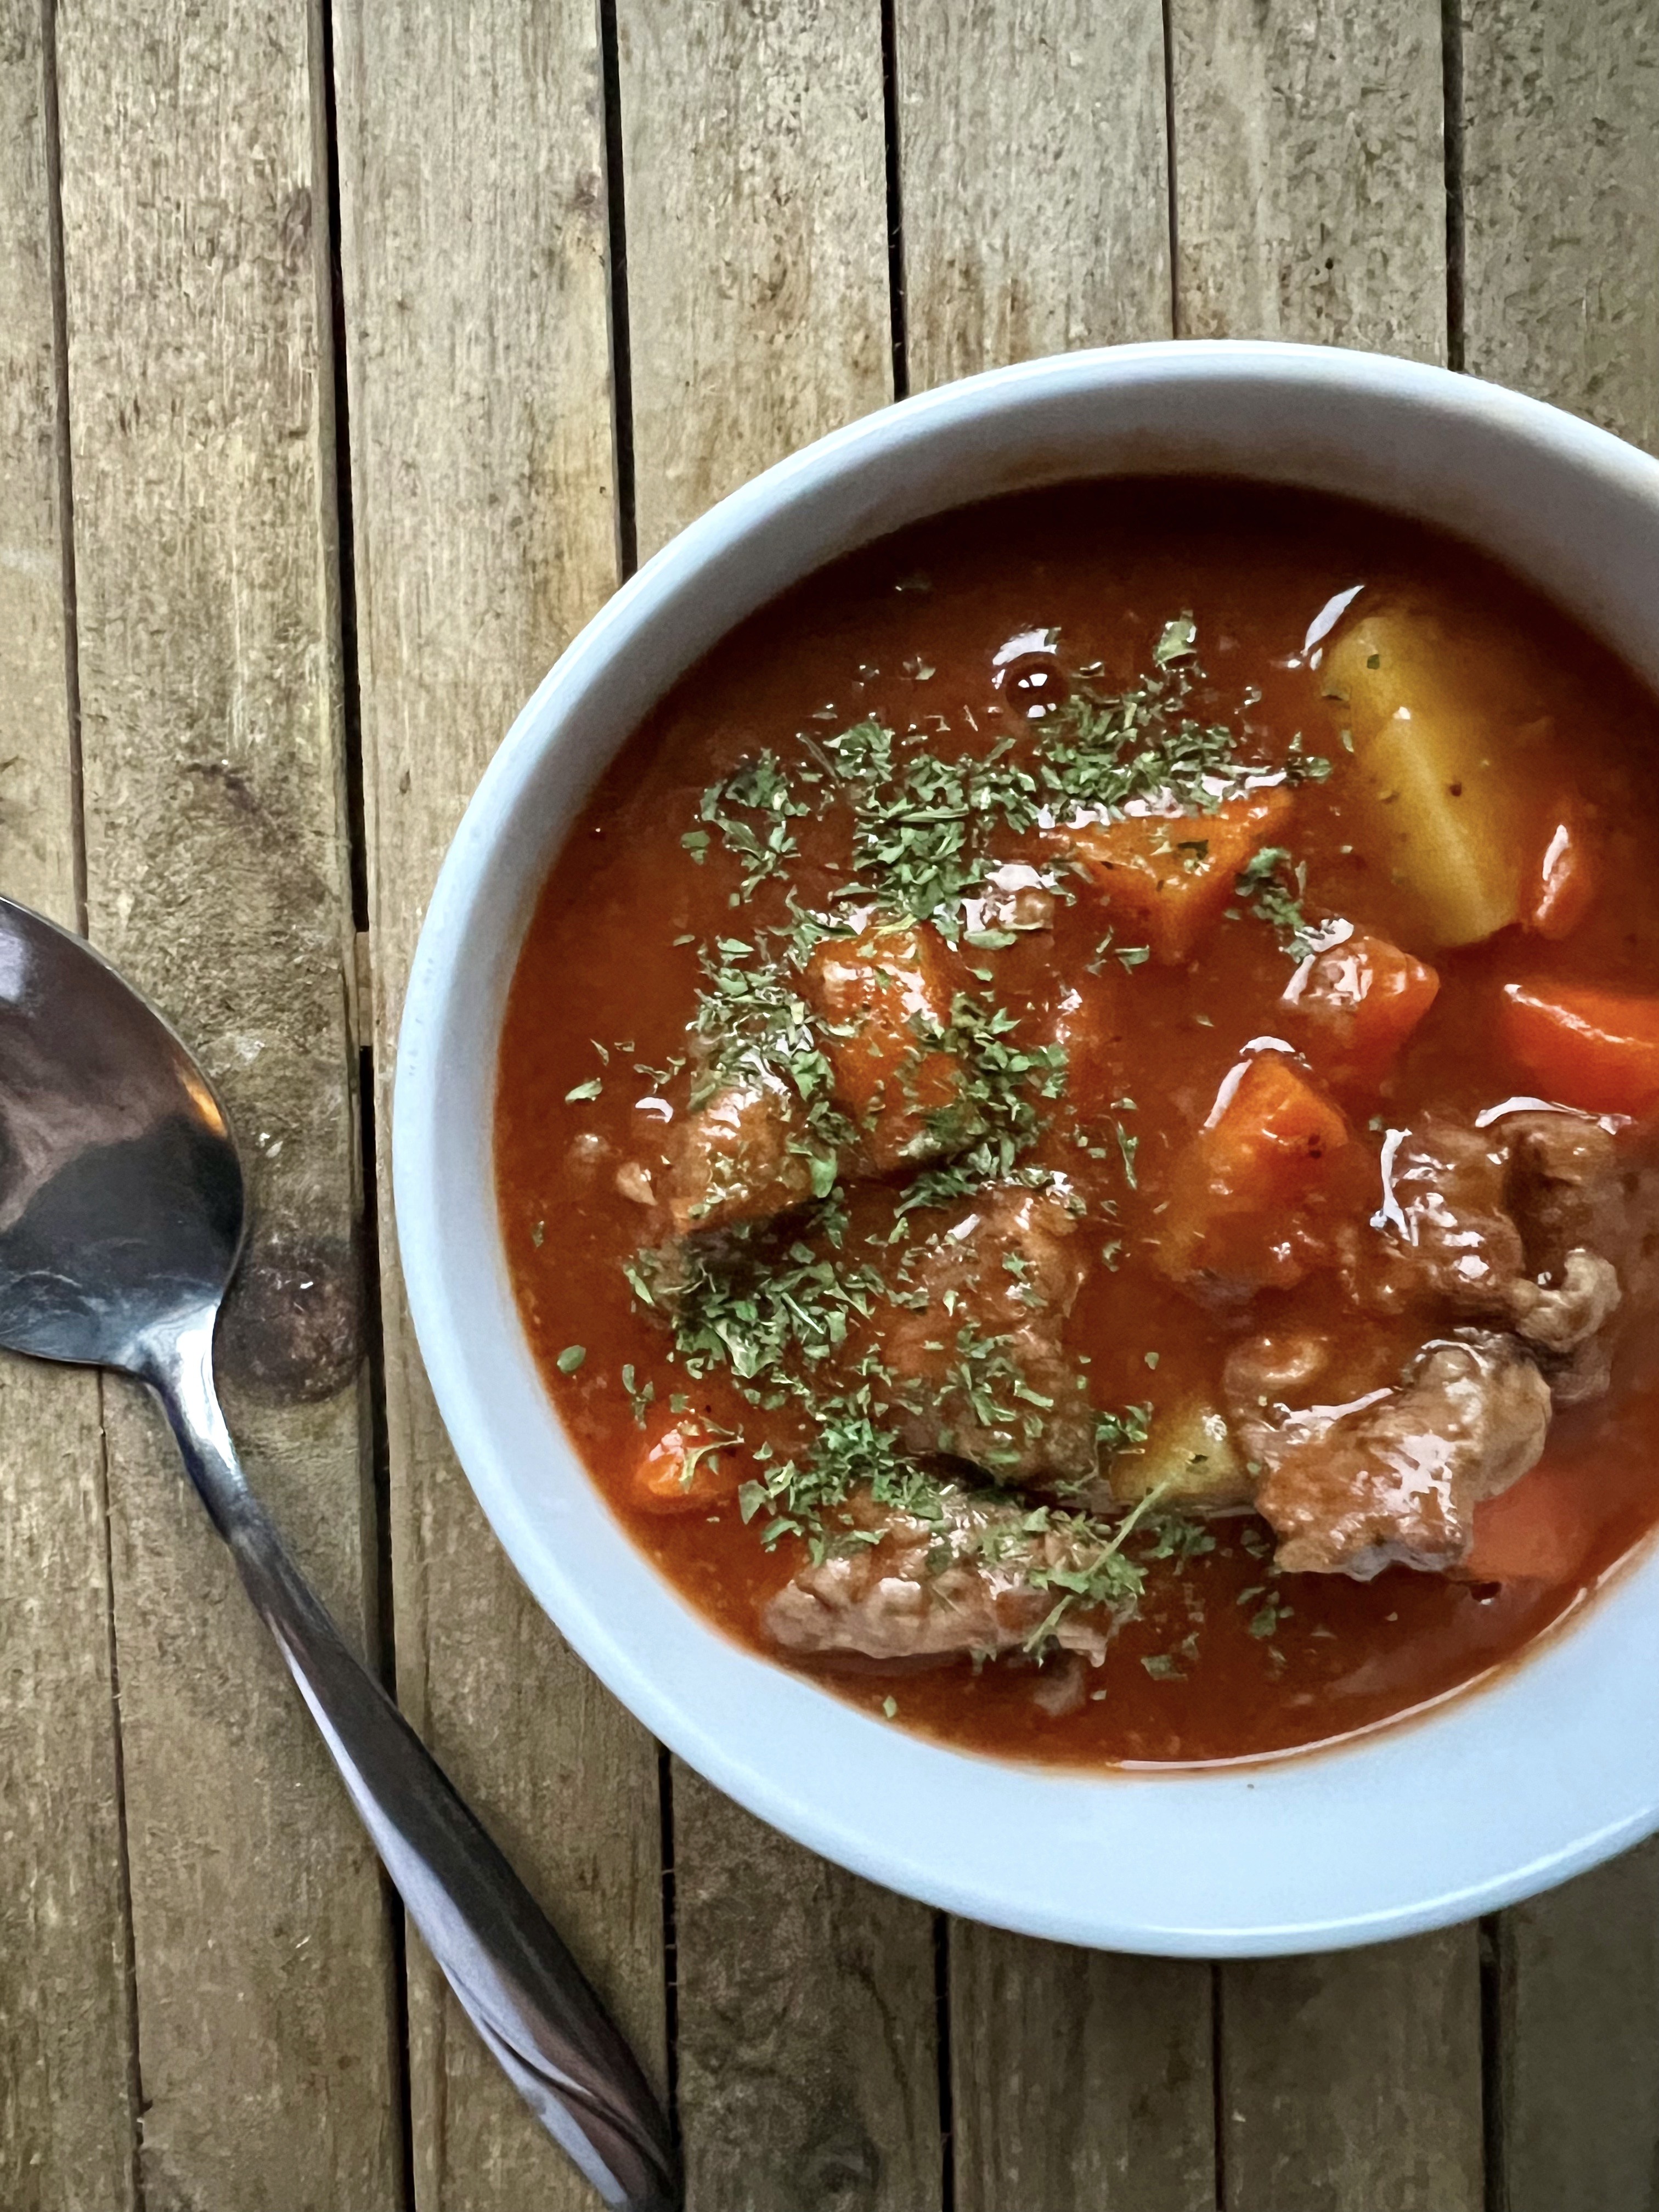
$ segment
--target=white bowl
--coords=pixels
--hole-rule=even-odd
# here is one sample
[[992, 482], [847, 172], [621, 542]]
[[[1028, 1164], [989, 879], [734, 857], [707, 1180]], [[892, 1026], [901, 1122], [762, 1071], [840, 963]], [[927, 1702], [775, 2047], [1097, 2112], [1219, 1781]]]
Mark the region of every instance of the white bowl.
[[1351, 494], [1457, 531], [1536, 582], [1659, 686], [1659, 463], [1560, 411], [1457, 374], [1378, 356], [1274, 344], [1164, 343], [1066, 356], [970, 380], [881, 411], [781, 464], [717, 506], [649, 562], [578, 637], [518, 718], [478, 789], [443, 866], [421, 937], [402, 1023], [394, 1127], [396, 1211], [412, 1313], [441, 1410], [476, 1493], [521, 1576], [579, 1653], [657, 1736], [763, 1820], [868, 1877], [957, 1912], [1045, 1937], [1153, 1954], [1262, 1954], [1371, 1941], [1461, 1920], [1553, 1883], [1659, 1828], [1659, 1552], [1651, 1545], [1517, 1666], [1417, 1716], [1335, 1747], [1227, 1767], [1087, 1774], [1007, 1763], [940, 1747], [871, 1717], [726, 1640], [644, 1559], [586, 1475], [554, 1413], [518, 1320], [498, 1229], [492, 1166], [492, 1105], [501, 1011], [529, 915], [562, 837], [601, 769], [680, 673], [750, 611], [825, 561], [919, 517], [1015, 487], [1109, 473], [1219, 471]]

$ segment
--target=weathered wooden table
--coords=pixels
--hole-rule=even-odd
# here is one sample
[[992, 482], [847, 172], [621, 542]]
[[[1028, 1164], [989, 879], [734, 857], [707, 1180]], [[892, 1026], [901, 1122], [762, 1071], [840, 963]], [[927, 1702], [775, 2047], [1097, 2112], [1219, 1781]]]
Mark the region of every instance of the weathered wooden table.
[[[1427, 0], [0, 0], [0, 886], [88, 928], [199, 1044], [252, 1151], [259, 1232], [224, 1352], [233, 1425], [295, 1545], [574, 1941], [674, 2100], [698, 2212], [1651, 2212], [1659, 2203], [1659, 1857], [1651, 1848], [1494, 1923], [1367, 1953], [1218, 1967], [1072, 1953], [946, 1920], [810, 1859], [665, 1758], [574, 1662], [513, 1578], [445, 1447], [400, 1301], [384, 1145], [400, 993], [430, 880], [465, 798], [522, 696], [633, 562], [777, 455], [902, 392], [1034, 352], [1171, 333], [1285, 335], [1450, 361], [1659, 445], [1659, 13], [1643, 1]], [[552, 2212], [590, 2202], [496, 2075], [398, 1917], [313, 1738], [149, 1412], [124, 1387], [0, 1365], [0, 2203], [3, 2212]]]

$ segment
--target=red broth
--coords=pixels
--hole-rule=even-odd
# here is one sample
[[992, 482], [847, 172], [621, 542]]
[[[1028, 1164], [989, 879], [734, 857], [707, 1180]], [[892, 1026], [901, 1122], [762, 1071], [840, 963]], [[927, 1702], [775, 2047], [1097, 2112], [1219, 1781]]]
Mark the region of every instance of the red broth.
[[[744, 864], [716, 839], [700, 858], [686, 848], [705, 788], [768, 746], [787, 764], [810, 757], [812, 736], [874, 717], [901, 735], [1018, 730], [1048, 665], [1041, 652], [995, 665], [1010, 641], [1054, 635], [1060, 660], [1114, 688], [1146, 669], [1171, 616], [1191, 612], [1205, 676], [1198, 704], [1238, 715], [1271, 758], [1295, 746], [1332, 759], [1329, 778], [1298, 787], [1292, 847], [1309, 913], [1347, 916], [1409, 944], [1414, 925], [1398, 887], [1358, 848], [1348, 761], [1304, 638], [1322, 608], [1353, 585], [1509, 637], [1536, 714], [1533, 811], [1567, 799], [1593, 851], [1595, 885], [1564, 934], [1503, 928], [1486, 941], [1432, 954], [1440, 991], [1364, 1112], [1349, 1102], [1352, 1158], [1374, 1160], [1382, 1124], [1430, 1109], [1468, 1115], [1538, 1089], [1499, 1018], [1506, 980], [1575, 978], [1627, 992], [1659, 991], [1659, 707], [1606, 649], [1468, 546], [1350, 502], [1236, 483], [1185, 480], [1078, 484], [988, 502], [913, 527], [817, 574], [743, 623], [676, 687], [608, 769], [551, 868], [514, 980], [501, 1048], [495, 1139], [501, 1216], [522, 1319], [560, 1414], [594, 1481], [639, 1547], [713, 1623], [773, 1657], [761, 1614], [805, 1557], [794, 1536], [767, 1550], [727, 1485], [696, 1511], [641, 1510], [639, 1395], [688, 1393], [692, 1412], [762, 1441], [769, 1421], [718, 1372], [688, 1383], [660, 1321], [639, 1308], [623, 1267], [660, 1227], [615, 1181], [684, 1111], [686, 1076], [653, 1078], [683, 1052], [706, 941], [783, 925], [787, 884], [805, 905], [825, 896], [849, 861], [846, 818], [798, 821], [796, 863], [743, 896]], [[1595, 1584], [1659, 1520], [1659, 1384], [1650, 1379], [1655, 1332], [1645, 1305], [1627, 1297], [1611, 1390], [1555, 1417], [1542, 1462], [1478, 1515], [1474, 1569], [1497, 1561], [1483, 1578], [1390, 1567], [1371, 1581], [1264, 1571], [1265, 1529], [1248, 1515], [1212, 1521], [1213, 1549], [1151, 1569], [1144, 1605], [1068, 1698], [1041, 1694], [1052, 1673], [1030, 1662], [798, 1662], [842, 1697], [943, 1740], [995, 1753], [1081, 1765], [1236, 1759], [1337, 1738], [1420, 1706], [1506, 1662]], [[1101, 1404], [1165, 1403], [1183, 1389], [1212, 1390], [1218, 1362], [1243, 1330], [1331, 1325], [1330, 1279], [1319, 1271], [1219, 1314], [1158, 1271], [1181, 1162], [1243, 1045], [1284, 1030], [1288, 957], [1275, 931], [1236, 907], [1186, 964], [1100, 962], [1101, 915], [1081, 896], [993, 960], [996, 998], [1024, 1022], [1052, 1003], [1055, 976], [1090, 974], [1118, 1008], [1115, 1080], [1134, 1101], [1135, 1187], [1115, 1157], [1073, 1163], [1115, 1214], [1117, 1264], [1092, 1266], [1066, 1328]], [[1358, 1365], [1409, 1349], [1422, 1331], [1358, 1316], [1346, 1322]], [[855, 1190], [847, 1249], [889, 1229], [892, 1194]]]

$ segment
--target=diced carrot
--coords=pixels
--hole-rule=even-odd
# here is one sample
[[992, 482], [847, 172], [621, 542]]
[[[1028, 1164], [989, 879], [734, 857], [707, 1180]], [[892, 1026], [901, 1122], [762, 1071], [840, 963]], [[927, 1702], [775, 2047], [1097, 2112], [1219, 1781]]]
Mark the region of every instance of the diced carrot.
[[1601, 855], [1581, 807], [1571, 799], [1551, 814], [1551, 827], [1535, 871], [1523, 890], [1522, 926], [1549, 940], [1560, 940], [1570, 935], [1584, 918], [1601, 885]]
[[1066, 830], [1060, 834], [1109, 912], [1122, 945], [1146, 944], [1160, 963], [1177, 964], [1190, 959], [1204, 933], [1218, 921], [1234, 895], [1236, 878], [1249, 861], [1285, 829], [1295, 807], [1291, 793], [1277, 787], [1225, 803], [1212, 815], [1130, 817], [1114, 823]]
[[1576, 1576], [1589, 1554], [1595, 1538], [1595, 1522], [1581, 1490], [1558, 1479], [1547, 1463], [1474, 1509], [1473, 1549], [1458, 1571], [1460, 1578], [1480, 1582], [1534, 1581], [1560, 1583]]
[[1647, 1118], [1659, 1107], [1659, 998], [1620, 993], [1580, 984], [1542, 980], [1511, 982], [1504, 987], [1499, 1022], [1501, 1040], [1527, 1078], [1543, 1095], [1562, 1104], [1589, 1112]]
[[1383, 939], [1357, 934], [1314, 957], [1299, 970], [1284, 995], [1305, 1023], [1308, 1055], [1329, 1082], [1346, 1087], [1374, 1091], [1387, 1074], [1402, 1047], [1431, 1006], [1440, 987], [1437, 971]]
[[692, 1416], [659, 1415], [653, 1424], [632, 1475], [632, 1501], [638, 1509], [659, 1516], [709, 1510], [733, 1498], [742, 1479], [743, 1462], [734, 1438]]
[[1325, 1163], [1348, 1143], [1348, 1127], [1340, 1110], [1286, 1055], [1265, 1052], [1243, 1063], [1224, 1084], [1218, 1110], [1195, 1137], [1174, 1176], [1158, 1264], [1176, 1280], [1203, 1273], [1261, 1285], [1291, 1283], [1304, 1271], [1295, 1230], [1297, 1205], [1320, 1184]]
[[1284, 1054], [1264, 1051], [1248, 1060], [1224, 1104], [1201, 1134], [1212, 1180], [1231, 1192], [1258, 1201], [1294, 1197], [1306, 1180], [1308, 1169], [1347, 1142], [1347, 1127], [1342, 1114]]
[[950, 1020], [954, 993], [948, 957], [936, 933], [926, 927], [896, 927], [874, 923], [855, 939], [825, 941], [814, 951], [805, 976], [805, 992], [823, 1018], [836, 1099], [858, 1125], [872, 1166], [881, 1173], [957, 1148], [973, 1120], [963, 1102], [963, 1066], [956, 1055], [936, 1041]]

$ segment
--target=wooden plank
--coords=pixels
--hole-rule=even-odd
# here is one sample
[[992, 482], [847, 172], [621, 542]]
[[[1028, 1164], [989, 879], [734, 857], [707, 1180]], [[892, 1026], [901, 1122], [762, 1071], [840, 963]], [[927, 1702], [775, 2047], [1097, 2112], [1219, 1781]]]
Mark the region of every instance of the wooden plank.
[[1339, 1954], [1231, 1964], [1220, 1977], [1222, 2170], [1227, 2212], [1284, 2206], [1297, 2212], [1477, 2212], [1483, 2203], [1479, 1959], [1473, 1929], [1459, 1929], [1403, 1942]]
[[[906, 332], [913, 388], [1066, 347], [1170, 335], [1171, 307], [1162, 9], [1144, 0], [1092, 7], [1079, 0], [898, 0], [895, 15]], [[949, 1929], [949, 2018], [957, 2212], [1069, 2211], [1211, 2212], [1214, 2189], [1210, 1971], [1206, 1966], [1094, 1954], [955, 1920]]]
[[[364, 1497], [356, 1139], [345, 962], [349, 921], [331, 496], [333, 435], [316, 11], [301, 0], [208, 0], [162, 19], [125, 3], [63, 13], [58, 28], [89, 911], [94, 939], [178, 1020], [223, 1087], [250, 1164], [255, 1237], [220, 1345], [228, 1408], [253, 1478], [343, 1621], [362, 1633], [371, 1532]], [[141, 2178], [147, 2203], [273, 2208], [392, 2207], [400, 2194], [388, 1929], [377, 1867], [306, 1715], [148, 1406], [111, 1385], [107, 1413], [115, 1593], [144, 2114]]]
[[[1173, 0], [1171, 66], [1177, 246], [1177, 328], [1190, 336], [1264, 336], [1359, 345], [1438, 361], [1447, 350], [1443, 75], [1438, 0], [1368, 11], [1331, 0]], [[1482, 2192], [1478, 1937], [1471, 1927], [1416, 1943], [1315, 1958], [1225, 1966], [1219, 1974], [1223, 2201], [1234, 2212], [1291, 2202], [1299, 2212], [1472, 2211]]]
[[677, 1768], [674, 1793], [679, 1979], [679, 2104], [686, 2135], [689, 2200], [694, 2212], [919, 2212], [940, 2202], [940, 2158], [933, 2008], [933, 1916], [805, 1851], [738, 1809], [685, 1768]]
[[1445, 245], [1440, 0], [1401, 0], [1388, 8], [1356, 7], [1342, 0], [1170, 0], [1178, 331], [1182, 336], [1279, 337], [1365, 347], [1437, 361], [1445, 351]]
[[[131, 2204], [136, 2137], [117, 1736], [112, 1693], [105, 1489], [97, 1379], [0, 1358], [0, 2200], [21, 2212]], [[0, 890], [74, 926], [76, 838], [59, 489], [61, 422], [54, 331], [47, 68], [37, 0], [0, 0]]]
[[617, 20], [627, 220], [630, 361], [640, 551], [654, 550], [719, 497], [775, 459], [891, 398], [890, 324], [885, 237], [885, 162], [879, 18], [866, 0], [754, 7], [727, 0], [685, 9], [667, 0], [623, 0]]
[[1503, 2212], [1651, 2212], [1659, 2193], [1659, 1841], [1499, 1917], [1495, 1935], [1498, 2001], [1497, 2122], [1504, 2182]]
[[1171, 308], [1163, 17], [1158, 0], [897, 0], [895, 11], [907, 351], [911, 389], [923, 389], [984, 368], [1079, 347], [1170, 336]]
[[[1634, 0], [1607, 0], [1568, 15], [1533, 0], [1503, 0], [1494, 7], [1466, 9], [1462, 25], [1465, 362], [1469, 369], [1577, 411], [1655, 452], [1659, 441], [1659, 46], [1651, 10]], [[1652, 1844], [1499, 1919], [1497, 1930], [1497, 2142], [1507, 2212], [1649, 2212], [1659, 2192], [1659, 1846]]]
[[[633, 439], [641, 554], [648, 554], [715, 498], [788, 451], [887, 399], [890, 374], [880, 29], [876, 9], [848, 0], [809, 8], [750, 8], [729, 0], [693, 10], [637, 0], [618, 10], [618, 47], [627, 220]], [[870, 1889], [767, 1832], [678, 1766], [673, 1782], [681, 2110], [693, 2212], [799, 2212], [830, 2202], [862, 2212], [925, 2212], [940, 2198], [931, 1916], [921, 1908]]]
[[[336, 53], [379, 1128], [388, 1130], [394, 1045], [405, 978], [431, 881], [470, 792], [522, 700], [617, 580], [599, 60], [592, 0], [556, 0], [530, 25], [514, 0], [485, 0], [465, 11], [400, 0], [336, 10]], [[666, 2072], [657, 1755], [647, 1737], [574, 1660], [513, 1573], [454, 1465], [425, 1381], [399, 1290], [388, 1177], [380, 1186], [398, 1687], [403, 1704], [541, 1897], [659, 2078]], [[450, 2212], [553, 2212], [594, 2201], [495, 2069], [423, 1952], [410, 1958], [411, 2106], [417, 2203]]]
[[1582, 413], [1653, 451], [1659, 450], [1659, 26], [1646, 0], [1596, 0], [1588, 8], [1563, 9], [1545, 0], [1495, 0], [1495, 4], [1466, 9], [1462, 27], [1465, 362], [1468, 369]]
[[1054, 2212], [1212, 2212], [1215, 2203], [1210, 1968], [1196, 1962], [1127, 1957], [1041, 1943], [957, 1919], [950, 1927], [951, 2023], [957, 2212], [1006, 2212], [1028, 2206]]

